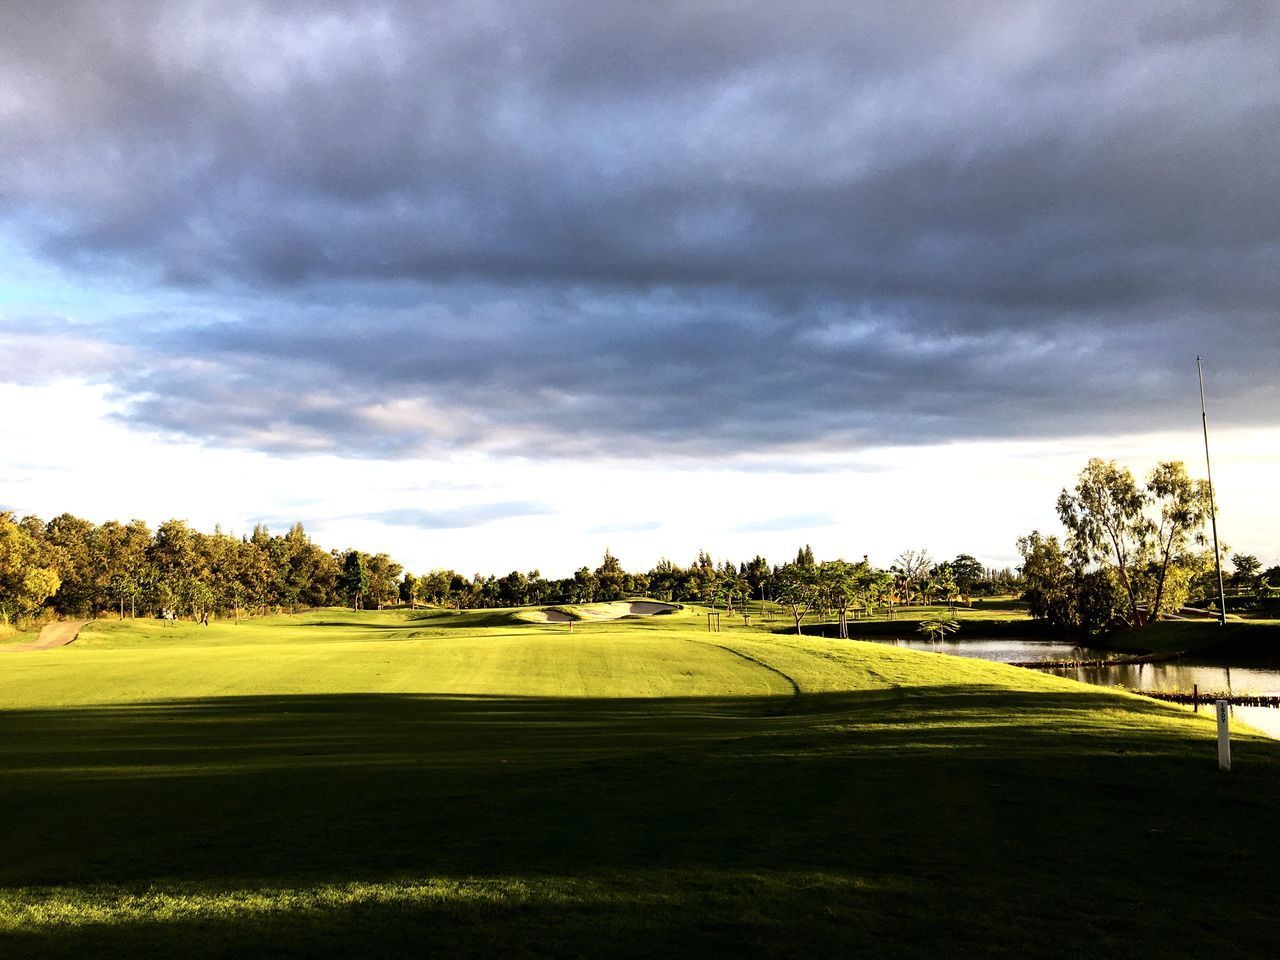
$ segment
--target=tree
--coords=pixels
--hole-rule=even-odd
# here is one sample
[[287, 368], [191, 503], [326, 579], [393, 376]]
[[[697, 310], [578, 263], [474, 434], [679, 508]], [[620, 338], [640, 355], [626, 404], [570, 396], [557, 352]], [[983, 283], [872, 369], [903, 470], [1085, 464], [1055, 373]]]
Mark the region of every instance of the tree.
[[758, 597], [763, 604], [765, 596], [771, 585], [772, 572], [767, 560], [762, 556], [758, 555], [746, 564], [745, 575], [748, 582], [751, 597]]
[[402, 603], [407, 604], [413, 609], [417, 607], [418, 578], [411, 573], [405, 572], [399, 586], [399, 595]]
[[818, 568], [818, 582], [827, 602], [838, 616], [838, 635], [842, 640], [849, 637], [847, 618], [849, 608], [856, 603], [866, 601], [875, 584], [875, 579], [866, 559], [856, 564], [839, 559], [821, 563]]
[[[1158, 464], [1149, 475], [1146, 488], [1150, 501], [1158, 511], [1159, 517], [1151, 527], [1155, 556], [1151, 567], [1154, 583], [1148, 611], [1153, 618], [1184, 605], [1186, 591], [1171, 591], [1169, 587], [1191, 578], [1176, 575], [1184, 572], [1188, 573], [1199, 564], [1188, 555], [1188, 548], [1209, 517], [1210, 501], [1207, 482], [1190, 480], [1182, 462], [1171, 461]], [[1203, 544], [1203, 535], [1199, 534], [1198, 541]]]
[[963, 596], [968, 597], [974, 593], [978, 585], [985, 577], [985, 572], [983, 567], [977, 559], [970, 555], [961, 553], [949, 564], [957, 589]]
[[1148, 548], [1153, 526], [1143, 511], [1148, 499], [1128, 469], [1117, 467], [1115, 462], [1092, 458], [1079, 475], [1074, 493], [1062, 490], [1057, 505], [1059, 518], [1068, 531], [1068, 548], [1076, 554], [1081, 567], [1092, 561], [1110, 564], [1127, 599], [1130, 623], [1137, 624], [1142, 622], [1133, 572]]
[[932, 567], [932, 560], [924, 549], [917, 550], [907, 549], [900, 554], [891, 569], [897, 576], [898, 582], [903, 590], [906, 604], [910, 605], [913, 593]]
[[793, 617], [797, 635], [802, 635], [801, 622], [818, 598], [818, 574], [816, 566], [812, 567], [798, 563], [786, 564], [777, 571], [775, 579], [776, 599], [790, 607]]
[[625, 596], [626, 576], [619, 561], [606, 549], [601, 564], [595, 571], [596, 584], [595, 595], [596, 599], [607, 601], [621, 600]]
[[945, 640], [948, 634], [957, 632], [961, 627], [958, 621], [938, 616], [924, 618], [918, 625], [918, 630], [928, 635], [930, 641], [940, 641]]
[[1259, 586], [1262, 579], [1261, 573], [1262, 569], [1261, 563], [1256, 556], [1236, 553], [1232, 556], [1231, 560], [1234, 570], [1230, 577], [1231, 584], [1234, 588], [1250, 594], [1257, 592]]
[[1271, 597], [1280, 591], [1280, 564], [1269, 568], [1262, 572], [1260, 576], [1260, 584], [1259, 591], [1262, 596], [1267, 597]]
[[379, 553], [365, 559], [368, 576], [368, 583], [366, 591], [367, 598], [379, 611], [386, 605], [394, 602], [398, 597], [398, 581], [402, 571], [401, 566], [384, 553]]
[[1018, 548], [1024, 560], [1021, 572], [1024, 582], [1023, 597], [1033, 618], [1044, 620], [1055, 630], [1085, 640], [1105, 630], [1115, 618], [1116, 595], [1113, 583], [1105, 570], [1086, 571], [1079, 558], [1066, 551], [1056, 537], [1044, 537], [1036, 530], [1018, 540]]
[[1208, 483], [1191, 479], [1180, 461], [1159, 462], [1148, 476], [1145, 486], [1141, 489], [1128, 469], [1095, 457], [1082, 470], [1073, 493], [1063, 490], [1058, 499], [1058, 514], [1068, 532], [1067, 546], [1075, 558], [1074, 564], [1081, 576], [1091, 563], [1097, 563], [1113, 577], [1127, 604], [1127, 622], [1137, 625], [1181, 607], [1198, 572], [1205, 568], [1204, 552], [1191, 549], [1204, 543], [1202, 529], [1209, 516]]
[[339, 581], [339, 586], [354, 610], [362, 609], [365, 596], [369, 589], [370, 581], [365, 559], [357, 550], [349, 550], [345, 557]]
[[64, 513], [50, 521], [46, 526], [44, 540], [56, 556], [55, 565], [60, 582], [53, 604], [61, 613], [76, 614], [92, 613], [100, 591], [96, 576], [99, 567], [91, 553], [96, 528], [86, 520]]
[[574, 596], [570, 599], [574, 602], [581, 603], [592, 603], [596, 597], [598, 583], [595, 575], [588, 567], [584, 566], [575, 571], [573, 579]]
[[15, 622], [38, 613], [44, 603], [58, 591], [61, 581], [49, 551], [37, 539], [43, 529], [42, 525], [16, 522], [11, 513], [0, 511], [0, 623]]
[[933, 567], [927, 575], [921, 580], [921, 589], [926, 601], [933, 601], [942, 600], [952, 605], [959, 595], [959, 590], [950, 566], [944, 563]]

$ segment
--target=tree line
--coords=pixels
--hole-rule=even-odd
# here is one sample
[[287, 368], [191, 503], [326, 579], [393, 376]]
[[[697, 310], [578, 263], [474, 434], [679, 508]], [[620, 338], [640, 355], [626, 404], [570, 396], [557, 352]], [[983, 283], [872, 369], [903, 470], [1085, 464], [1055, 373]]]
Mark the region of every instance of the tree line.
[[168, 520], [153, 530], [143, 521], [93, 523], [67, 513], [47, 521], [0, 511], [0, 623], [14, 624], [51, 615], [96, 616], [112, 610], [117, 616], [225, 617], [344, 604], [357, 609], [426, 604], [460, 609], [602, 602], [640, 596], [712, 605], [742, 612], [753, 599], [787, 606], [798, 624], [811, 612], [830, 613], [844, 624], [850, 611], [1014, 591], [1020, 584], [1014, 571], [985, 568], [968, 554], [937, 563], [923, 550], [905, 550], [889, 568], [878, 569], [867, 561], [816, 561], [808, 545], [790, 562], [774, 566], [759, 554], [747, 562], [716, 561], [704, 550], [686, 567], [664, 559], [645, 572], [628, 572], [608, 549], [597, 567], [584, 565], [567, 578], [546, 578], [537, 570], [470, 577], [446, 568], [415, 575], [384, 553], [324, 549], [313, 542], [299, 523], [277, 536], [260, 524], [245, 536], [197, 531], [181, 520]]
[[[1033, 615], [1063, 632], [1085, 638], [1163, 618], [1187, 606], [1216, 609], [1218, 589], [1214, 549], [1204, 534], [1212, 511], [1208, 481], [1190, 477], [1182, 461], [1159, 462], [1141, 482], [1117, 463], [1094, 457], [1082, 469], [1073, 488], [1060, 491], [1056, 511], [1066, 533], [1063, 538], [1034, 531], [1017, 542], [1023, 559], [1024, 597]], [[1266, 598], [1280, 585], [1280, 566], [1263, 572], [1255, 556], [1235, 555], [1235, 571], [1227, 580], [1241, 592]], [[1230, 549], [1220, 543], [1220, 559], [1224, 564]]]
[[401, 584], [401, 599], [408, 604], [424, 603], [465, 608], [604, 602], [638, 596], [709, 605], [731, 612], [745, 612], [751, 600], [784, 605], [792, 612], [798, 632], [802, 620], [812, 612], [837, 616], [844, 636], [849, 612], [909, 603], [948, 602], [972, 596], [1016, 591], [1020, 584], [1014, 571], [986, 568], [970, 555], [962, 554], [950, 561], [934, 562], [924, 550], [907, 550], [887, 569], [876, 568], [865, 558], [855, 563], [841, 559], [817, 562], [810, 547], [804, 546], [793, 561], [773, 566], [760, 554], [746, 562], [716, 561], [704, 550], [686, 567], [664, 558], [647, 572], [627, 572], [607, 549], [598, 567], [583, 566], [564, 579], [546, 579], [536, 570], [525, 573], [514, 571], [502, 577], [477, 575], [470, 580], [455, 571], [439, 570], [420, 576], [405, 574]]
[[93, 616], [114, 610], [119, 616], [154, 615], [203, 617], [207, 614], [238, 616], [275, 610], [331, 605], [348, 600], [342, 572], [348, 557], [356, 554], [367, 572], [365, 595], [371, 605], [396, 602], [402, 568], [384, 554], [326, 551], [313, 543], [299, 523], [283, 535], [273, 535], [261, 524], [247, 536], [199, 532], [180, 520], [168, 520], [153, 530], [143, 521], [93, 523], [66, 513], [46, 522], [30, 515], [19, 519], [9, 512], [0, 512], [0, 623], [17, 623], [50, 613], [69, 616]]

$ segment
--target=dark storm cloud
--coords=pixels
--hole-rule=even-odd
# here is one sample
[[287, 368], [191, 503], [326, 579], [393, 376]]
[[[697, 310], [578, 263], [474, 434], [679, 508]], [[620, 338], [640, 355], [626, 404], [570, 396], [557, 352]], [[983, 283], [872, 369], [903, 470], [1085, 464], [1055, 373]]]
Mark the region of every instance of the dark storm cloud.
[[[130, 358], [110, 372], [127, 419], [185, 436], [279, 452], [323, 450], [378, 458], [465, 447], [529, 456], [712, 454], [1164, 427], [1187, 420], [1195, 354], [1208, 354], [1222, 423], [1276, 422], [1280, 276], [1280, 15], [1273, 3], [925, 3], [454, 3], [116, 4], [99, 2], [11, 5], [0, 13], [0, 209], [6, 230], [71, 275], [127, 282], [143, 296], [202, 306], [158, 326], [121, 315], [98, 323], [96, 341]], [[66, 332], [70, 368], [99, 364], [82, 327]]]

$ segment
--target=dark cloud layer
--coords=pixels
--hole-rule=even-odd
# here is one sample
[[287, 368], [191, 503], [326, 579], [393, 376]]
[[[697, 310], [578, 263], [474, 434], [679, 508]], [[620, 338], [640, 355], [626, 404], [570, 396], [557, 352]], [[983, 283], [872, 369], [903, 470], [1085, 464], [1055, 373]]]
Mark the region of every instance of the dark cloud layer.
[[140, 323], [127, 314], [41, 335], [75, 346], [66, 366], [101, 364], [100, 346], [122, 358], [110, 374], [130, 420], [169, 432], [258, 449], [393, 456], [469, 447], [533, 456], [698, 453], [1158, 428], [1195, 420], [1194, 355], [1207, 354], [1221, 422], [1274, 423], [1280, 406], [1280, 202], [1280, 14], [1273, 3], [910, 2], [496, 3], [48, 3], [0, 9], [0, 223], [37, 255], [85, 281], [128, 285], [142, 299], [201, 305]]

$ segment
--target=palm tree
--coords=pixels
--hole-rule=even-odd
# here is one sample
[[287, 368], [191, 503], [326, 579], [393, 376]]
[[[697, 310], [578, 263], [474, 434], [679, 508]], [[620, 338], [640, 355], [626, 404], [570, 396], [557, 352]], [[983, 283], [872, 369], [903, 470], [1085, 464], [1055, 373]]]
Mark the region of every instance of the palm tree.
[[936, 615], [922, 620], [919, 624], [917, 629], [927, 635], [931, 641], [941, 641], [946, 639], [947, 635], [958, 631], [960, 627], [959, 621]]

